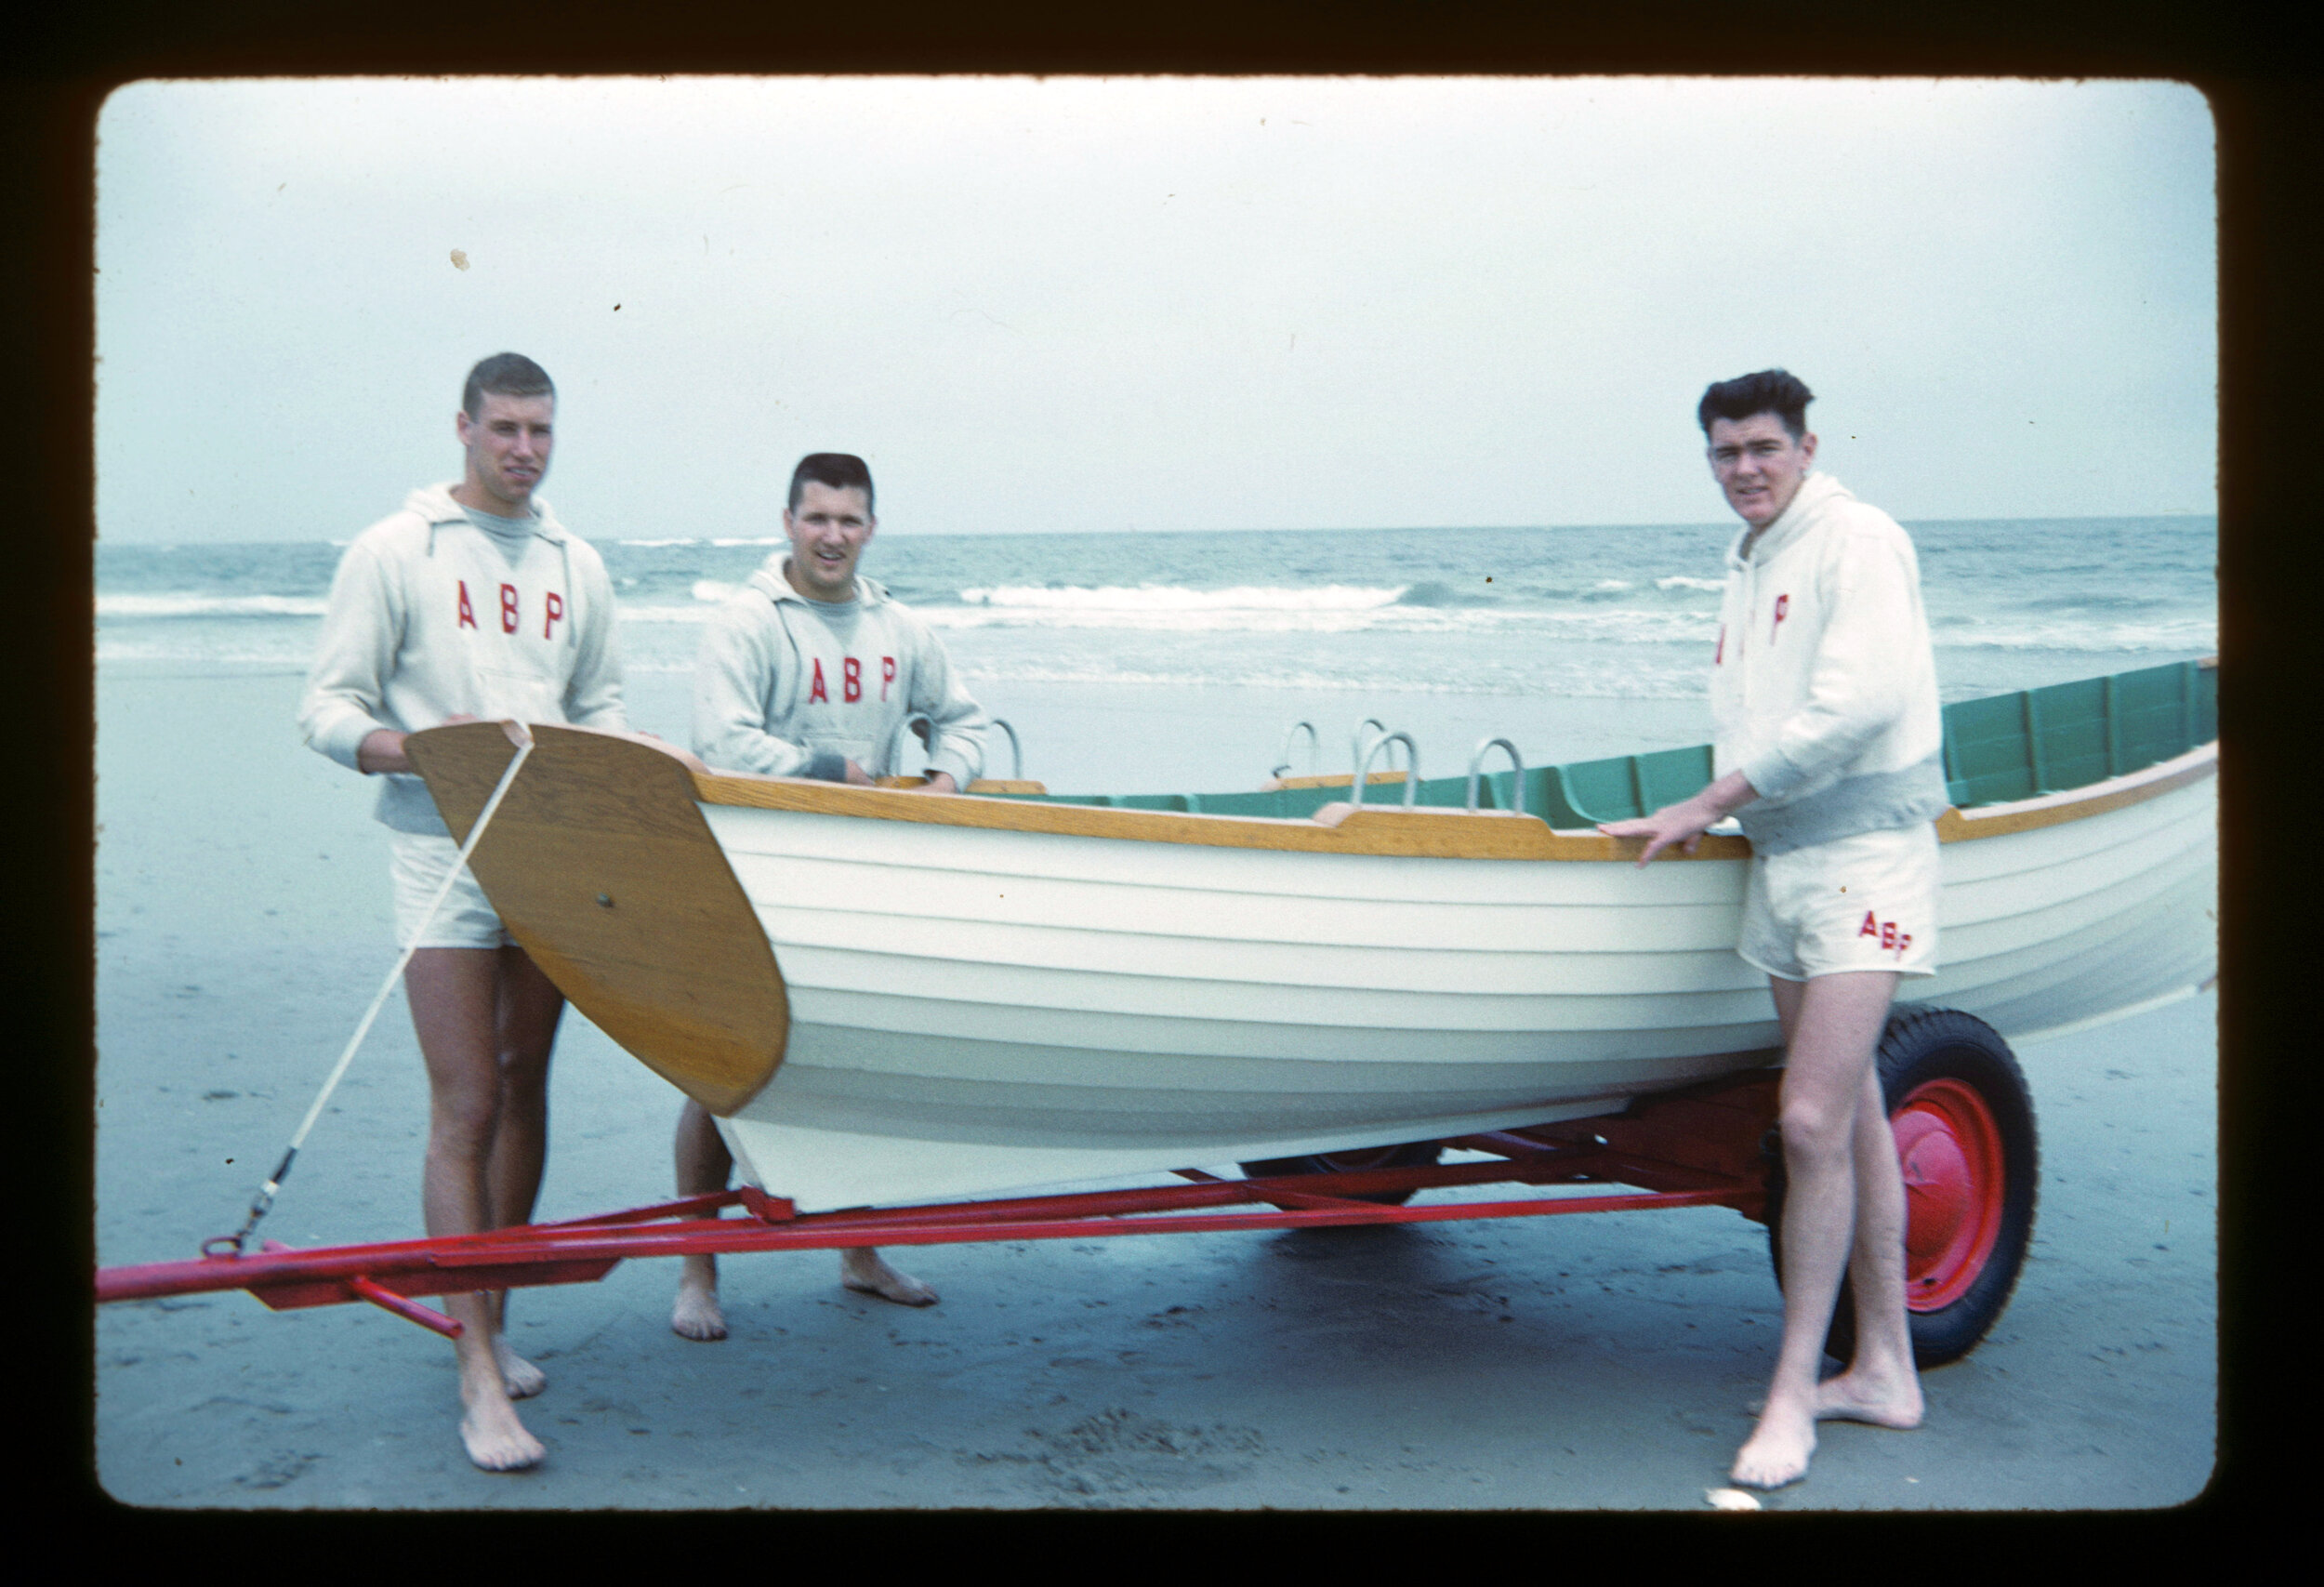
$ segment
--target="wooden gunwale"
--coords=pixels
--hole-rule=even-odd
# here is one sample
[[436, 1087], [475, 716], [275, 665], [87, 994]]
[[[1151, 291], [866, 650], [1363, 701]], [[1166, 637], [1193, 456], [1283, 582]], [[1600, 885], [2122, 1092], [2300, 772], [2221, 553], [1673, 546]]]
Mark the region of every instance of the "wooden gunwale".
[[[1031, 803], [958, 794], [933, 794], [793, 779], [692, 772], [697, 800], [710, 805], [783, 810], [957, 827], [1206, 846], [1358, 854], [1600, 862], [1635, 861], [1644, 840], [1552, 828], [1538, 817], [1508, 812], [1327, 804], [1307, 819], [1292, 819]], [[1941, 842], [1972, 840], [2083, 819], [2152, 799], [2217, 773], [2216, 741], [2166, 761], [2085, 787], [1963, 812], [1949, 807], [1935, 823]], [[1731, 860], [1749, 856], [1751, 846], [1741, 837], [1707, 834], [1694, 855], [1667, 850], [1670, 860]]]
[[[1262, 787], [1288, 789], [1300, 789], [1327, 787], [1349, 787], [1353, 785], [1353, 774], [1317, 774], [1273, 780]], [[1407, 780], [1408, 774], [1402, 769], [1368, 773], [1366, 780], [1367, 787], [1392, 784], [1399, 787]]]
[[1968, 813], [1950, 807], [1938, 818], [1937, 828], [1941, 842], [1971, 840], [2080, 820], [2145, 801], [2217, 774], [2217, 743], [2213, 741], [2170, 760], [2086, 787], [2058, 791], [2026, 800], [1978, 807]]

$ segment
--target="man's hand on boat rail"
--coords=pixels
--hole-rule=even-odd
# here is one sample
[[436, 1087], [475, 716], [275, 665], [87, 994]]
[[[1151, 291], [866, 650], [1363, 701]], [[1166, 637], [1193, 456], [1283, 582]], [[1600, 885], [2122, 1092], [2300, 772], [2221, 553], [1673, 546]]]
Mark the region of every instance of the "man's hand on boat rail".
[[939, 771], [932, 772], [924, 782], [901, 786], [901, 778], [891, 778], [884, 783], [868, 775], [852, 757], [845, 763], [845, 781], [851, 785], [869, 787], [878, 786], [893, 787], [899, 791], [927, 793], [957, 793], [959, 786], [949, 773]]
[[1728, 773], [1691, 798], [1662, 808], [1644, 817], [1598, 825], [1600, 833], [1614, 838], [1642, 837], [1648, 840], [1636, 863], [1641, 868], [1664, 850], [1677, 844], [1689, 856], [1697, 852], [1705, 830], [1759, 797], [1739, 770]]

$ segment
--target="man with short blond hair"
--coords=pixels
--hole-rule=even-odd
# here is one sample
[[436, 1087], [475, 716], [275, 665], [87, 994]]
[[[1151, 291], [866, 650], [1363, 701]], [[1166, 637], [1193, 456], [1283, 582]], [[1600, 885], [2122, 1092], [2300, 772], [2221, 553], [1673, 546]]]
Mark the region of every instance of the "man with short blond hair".
[[[547, 1145], [547, 1077], [563, 998], [509, 934], [464, 867], [431, 918], [428, 906], [456, 863], [457, 848], [403, 749], [406, 734], [449, 722], [486, 718], [619, 729], [624, 723], [613, 590], [599, 556], [534, 495], [551, 456], [555, 392], [545, 371], [522, 354], [501, 353], [469, 372], [455, 428], [466, 459], [460, 482], [414, 490], [401, 509], [350, 543], [334, 579], [321, 642], [298, 712], [305, 742], [350, 768], [383, 779], [376, 816], [393, 831], [391, 875], [400, 943], [416, 946], [403, 977], [432, 1102], [423, 1184], [426, 1225], [430, 1236], [464, 1235], [527, 1222], [539, 1189]], [[445, 1310], [457, 1320], [463, 1444], [476, 1466], [501, 1472], [535, 1465], [545, 1453], [509, 1402], [541, 1392], [546, 1376], [506, 1343], [506, 1292], [447, 1294]]]

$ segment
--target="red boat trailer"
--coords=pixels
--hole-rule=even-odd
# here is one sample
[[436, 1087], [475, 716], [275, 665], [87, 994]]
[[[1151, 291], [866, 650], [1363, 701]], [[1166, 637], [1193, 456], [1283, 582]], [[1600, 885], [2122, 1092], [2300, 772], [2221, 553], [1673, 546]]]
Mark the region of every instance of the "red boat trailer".
[[[471, 1236], [299, 1250], [269, 1241], [258, 1253], [242, 1252], [237, 1236], [212, 1238], [197, 1260], [99, 1270], [95, 1289], [99, 1303], [242, 1289], [275, 1310], [364, 1301], [456, 1338], [460, 1325], [413, 1296], [597, 1280], [626, 1257], [1418, 1223], [1718, 1205], [1779, 1229], [1784, 1182], [1775, 1138], [1781, 1070], [1759, 1068], [1638, 1101], [1622, 1113], [1419, 1144], [1423, 1162], [1361, 1166], [1362, 1153], [1244, 1165], [1243, 1180], [1178, 1170], [1186, 1184], [800, 1214], [790, 1202], [750, 1187], [556, 1223], [522, 1225]], [[1906, 1297], [1916, 1362], [1934, 1367], [1968, 1354], [2005, 1309], [2030, 1243], [2040, 1167], [2032, 1103], [2014, 1056], [1989, 1025], [1953, 1010], [1900, 1010], [1884, 1033], [1876, 1061], [1906, 1186]], [[1419, 1190], [1496, 1184], [1537, 1185], [1622, 1184], [1618, 1193], [1404, 1205]], [[1844, 1360], [1853, 1349], [1853, 1308], [1837, 1307], [1826, 1349]], [[1441, 1163], [1430, 1144], [1488, 1153], [1498, 1161]]]
[[[234, 1236], [214, 1237], [196, 1260], [99, 1269], [95, 1295], [99, 1303], [243, 1289], [276, 1311], [364, 1301], [454, 1338], [461, 1326], [413, 1296], [599, 1280], [624, 1258], [696, 1254], [1416, 1223], [1720, 1204], [1763, 1223], [1768, 1197], [1766, 1135], [1775, 1119], [1779, 1070], [1767, 1069], [1639, 1101], [1625, 1114], [1451, 1139], [1441, 1144], [1492, 1154], [1500, 1159], [1227, 1179], [1195, 1170], [1177, 1170], [1190, 1184], [799, 1214], [790, 1202], [749, 1187], [560, 1223], [521, 1225], [468, 1236], [321, 1249], [295, 1249], [269, 1240], [257, 1253], [239, 1252]], [[1400, 1200], [1423, 1189], [1496, 1184], [1565, 1185], [1596, 1183], [1639, 1187], [1619, 1193], [1409, 1206]], [[720, 1215], [738, 1204], [746, 1217]]]

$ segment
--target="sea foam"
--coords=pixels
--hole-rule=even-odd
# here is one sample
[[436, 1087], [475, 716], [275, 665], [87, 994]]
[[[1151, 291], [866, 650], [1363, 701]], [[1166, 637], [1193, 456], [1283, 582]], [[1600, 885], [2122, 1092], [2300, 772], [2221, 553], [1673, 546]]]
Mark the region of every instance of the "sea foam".
[[971, 588], [958, 591], [962, 605], [1026, 609], [1092, 611], [1109, 613], [1216, 611], [1364, 611], [1394, 604], [1411, 587], [1374, 588], [1334, 584], [1306, 587], [1236, 587], [1212, 590], [1149, 584], [1136, 587], [1060, 587], [1023, 585]]
[[325, 615], [326, 598], [266, 594], [223, 595], [171, 592], [99, 594], [95, 601], [95, 615], [104, 619], [164, 619], [213, 617], [278, 617], [314, 618]]

